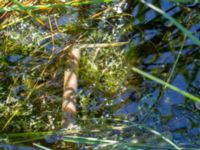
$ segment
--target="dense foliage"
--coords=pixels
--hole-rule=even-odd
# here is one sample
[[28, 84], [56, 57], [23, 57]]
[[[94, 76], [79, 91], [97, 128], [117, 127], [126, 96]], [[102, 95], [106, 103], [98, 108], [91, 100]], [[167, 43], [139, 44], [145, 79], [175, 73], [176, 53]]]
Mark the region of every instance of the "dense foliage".
[[[199, 3], [178, 3], [161, 0], [150, 1], [152, 5], [162, 9], [164, 14], [154, 10], [142, 1], [138, 0], [95, 1], [96, 2], [78, 1], [43, 0], [11, 1], [1, 1], [0, 32], [0, 124], [2, 135], [1, 140], [5, 143], [23, 143], [25, 135], [9, 137], [9, 133], [24, 132], [29, 132], [28, 136], [34, 141], [37, 137], [43, 140], [48, 133], [31, 135], [31, 132], [37, 132], [57, 130], [61, 128], [61, 119], [62, 115], [61, 106], [63, 87], [63, 72], [67, 69], [68, 53], [70, 47], [85, 44], [94, 44], [94, 49], [93, 47], [82, 49], [79, 72], [79, 89], [77, 95], [78, 120], [79, 126], [84, 130], [74, 133], [81, 137], [74, 137], [67, 134], [58, 143], [53, 144], [52, 149], [67, 148], [67, 142], [84, 143], [79, 145], [69, 145], [74, 148], [91, 147], [87, 145], [102, 146], [121, 149], [137, 147], [156, 149], [150, 144], [159, 143], [156, 148], [162, 147], [179, 149], [183, 147], [199, 147], [200, 132], [199, 104], [190, 100], [199, 101], [200, 77], [199, 38], [200, 26]], [[166, 82], [192, 94], [186, 98], [182, 95], [157, 84], [156, 80], [151, 81], [135, 72], [131, 67], [136, 67], [162, 79]], [[120, 46], [102, 48], [95, 45], [100, 43], [111, 44], [121, 42], [128, 42]], [[39, 141], [40, 145], [33, 145], [38, 147], [46, 143]], [[111, 141], [102, 140], [106, 137]], [[38, 6], [33, 8], [28, 6]]]

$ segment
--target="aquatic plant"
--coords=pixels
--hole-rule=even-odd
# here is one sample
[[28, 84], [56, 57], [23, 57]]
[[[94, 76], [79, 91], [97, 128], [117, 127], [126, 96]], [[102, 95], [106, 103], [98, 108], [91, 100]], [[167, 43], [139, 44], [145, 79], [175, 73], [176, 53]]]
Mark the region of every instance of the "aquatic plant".
[[[51, 1], [47, 0], [37, 1], [22, 1], [12, 0], [1, 2], [0, 7], [0, 31], [1, 36], [0, 43], [0, 113], [1, 140], [4, 150], [8, 143], [14, 145], [26, 143], [42, 149], [49, 149], [90, 147], [98, 149], [112, 148], [117, 149], [135, 149], [139, 148], [148, 149], [174, 148], [179, 149], [199, 146], [199, 134], [194, 136], [191, 132], [199, 127], [198, 121], [199, 117], [198, 107], [199, 97], [199, 47], [200, 43], [198, 38], [199, 26], [198, 4], [191, 5], [189, 0], [187, 4], [172, 0], [179, 3], [159, 1], [148, 2], [141, 0], [132, 1], [128, 0], [115, 1], [107, 0], [83, 1]], [[80, 59], [78, 73], [79, 86], [76, 93], [77, 105], [77, 122], [80, 128], [69, 130], [61, 130], [62, 110], [61, 106], [63, 91], [64, 70], [69, 69], [69, 53], [73, 47], [79, 47], [82, 55]], [[177, 118], [181, 120], [185, 115], [185, 124], [173, 119]], [[184, 137], [189, 144], [181, 143]], [[173, 110], [172, 114], [168, 114], [168, 109]], [[152, 143], [159, 143], [153, 147]], [[50, 148], [47, 142], [52, 143]], [[177, 92], [174, 93], [169, 88]], [[71, 145], [67, 143], [77, 143]]]

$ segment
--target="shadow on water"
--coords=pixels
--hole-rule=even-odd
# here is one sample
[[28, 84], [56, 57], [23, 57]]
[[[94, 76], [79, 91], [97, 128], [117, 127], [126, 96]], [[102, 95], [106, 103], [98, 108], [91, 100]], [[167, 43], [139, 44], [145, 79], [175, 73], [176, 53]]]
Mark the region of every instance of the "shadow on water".
[[[110, 101], [105, 94], [100, 91], [95, 91], [95, 96], [92, 94], [95, 89], [89, 88], [84, 89], [84, 82], [80, 82], [79, 92], [87, 98], [95, 99], [95, 103], [90, 101], [87, 112], [80, 107], [81, 112], [79, 115], [81, 119], [79, 121], [81, 126], [86, 129], [99, 129], [99, 133], [91, 133], [88, 131], [82, 134], [87, 137], [99, 138], [106, 137], [111, 137], [111, 139], [125, 142], [125, 148], [118, 144], [114, 146], [108, 146], [105, 148], [127, 149], [132, 146], [144, 149], [163, 149], [172, 149], [173, 147], [160, 136], [154, 133], [156, 131], [179, 146], [186, 148], [200, 148], [200, 118], [199, 105], [191, 101], [180, 94], [172, 90], [159, 85], [155, 82], [144, 78], [140, 76], [136, 77], [139, 83], [135, 86], [127, 86], [124, 92], [114, 96], [110, 96]], [[121, 24], [127, 24], [132, 27], [124, 33], [120, 33], [116, 39], [123, 41], [131, 40], [130, 45], [123, 47], [123, 50], [130, 54], [130, 62], [129, 67], [137, 65], [137, 67], [164, 80], [181, 89], [200, 97], [200, 54], [199, 47], [194, 44], [190, 39], [185, 37], [181, 32], [166, 19], [152, 10], [145, 7], [141, 4], [137, 4], [129, 1], [123, 11], [133, 16], [123, 18]], [[46, 54], [55, 49], [54, 53], [62, 57], [62, 50], [66, 42], [73, 39], [75, 33], [69, 36], [65, 33], [57, 33], [54, 40], [60, 42], [56, 45], [55, 43], [48, 43], [51, 39], [51, 38], [40, 41], [39, 45], [46, 43], [45, 48], [45, 52], [37, 52], [31, 56], [27, 55], [25, 56], [18, 54], [8, 55], [6, 59], [11, 65], [11, 71], [5, 70], [9, 76], [16, 77], [18, 68], [17, 63], [23, 60], [23, 65], [27, 67], [36, 65], [37, 67], [47, 62], [51, 65], [56, 65], [56, 67], [48, 72], [53, 72], [57, 69], [57, 75], [55, 72], [55, 79], [52, 79], [55, 87], [57, 78], [62, 78], [62, 71], [64, 63], [55, 57], [51, 62], [47, 61]], [[199, 39], [200, 21], [198, 14], [199, 5], [180, 5], [178, 6], [174, 3], [162, 0], [156, 3], [163, 10], [178, 20], [194, 34]], [[61, 91], [55, 91], [55, 94], [51, 94], [50, 97], [43, 95], [39, 95], [38, 99], [39, 101], [37, 105], [41, 111], [45, 109], [50, 110], [54, 103], [48, 99], [54, 98], [58, 100], [57, 106], [60, 108], [59, 103], [62, 101], [54, 95], [58, 94], [61, 95]], [[58, 25], [64, 25], [77, 19], [77, 15], [74, 13], [72, 17], [64, 16], [58, 19]], [[16, 149], [25, 150], [31, 150], [35, 148], [28, 147], [14, 146], [6, 144], [0, 144], [0, 148], [8, 150]], [[23, 97], [23, 94], [26, 89], [23, 84], [14, 86], [16, 97]], [[44, 145], [52, 147], [51, 144], [57, 142], [49, 138], [40, 142]], [[75, 149], [93, 148], [89, 146], [82, 145], [80, 143], [76, 145], [71, 145]], [[114, 125], [117, 126], [125, 125], [127, 127], [120, 130], [110, 127]], [[48, 104], [42, 100], [44, 97], [50, 105], [43, 108], [39, 106], [43, 103]], [[60, 143], [53, 148], [57, 149], [68, 146]], [[6, 82], [6, 77], [1, 71], [0, 80]], [[38, 53], [43, 53], [41, 60], [33, 58], [41, 55]], [[99, 29], [105, 30], [104, 26], [99, 22]], [[31, 81], [27, 81], [26, 86], [32, 87]], [[55, 116], [55, 112], [51, 113], [44, 110], [45, 113]], [[40, 82], [48, 80], [48, 76], [45, 76]], [[34, 114], [40, 113], [30, 107]], [[26, 126], [22, 128], [18, 127], [20, 131], [26, 130]], [[60, 82], [57, 87], [62, 89], [62, 82]], [[91, 118], [88, 120], [84, 120], [85, 116]], [[100, 120], [96, 119], [102, 117], [103, 115], [104, 119]], [[47, 86], [47, 92], [51, 87]], [[33, 125], [32, 128], [40, 129], [38, 128]], [[128, 121], [119, 120], [123, 118]], [[49, 129], [41, 127], [42, 130]], [[82, 133], [76, 133], [78, 136]], [[38, 119], [50, 120], [43, 118]], [[175, 65], [177, 58], [179, 59]], [[111, 130], [107, 131], [107, 127]], [[94, 144], [94, 147], [99, 144]], [[61, 66], [59, 70], [58, 65]]]

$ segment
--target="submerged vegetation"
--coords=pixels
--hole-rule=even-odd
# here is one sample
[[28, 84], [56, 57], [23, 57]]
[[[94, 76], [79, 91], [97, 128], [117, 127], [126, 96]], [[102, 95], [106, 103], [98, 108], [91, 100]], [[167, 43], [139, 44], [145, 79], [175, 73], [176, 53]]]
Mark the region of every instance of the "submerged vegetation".
[[[200, 5], [198, 1], [183, 3], [177, 0], [145, 0], [115, 0], [96, 0], [92, 1], [76, 0], [43, 0], [39, 1], [33, 0], [8, 0], [0, 2], [0, 113], [0, 149], [32, 149], [36, 148], [43, 149], [162, 149], [189, 149], [200, 147], [200, 53], [199, 47], [200, 43], [200, 17], [199, 13]], [[81, 55], [78, 72], [78, 78], [79, 86], [76, 94], [77, 102], [77, 121], [78, 127], [70, 130], [62, 130], [62, 110], [63, 80], [64, 72], [68, 67], [69, 58], [68, 54], [72, 47], [81, 47]]]

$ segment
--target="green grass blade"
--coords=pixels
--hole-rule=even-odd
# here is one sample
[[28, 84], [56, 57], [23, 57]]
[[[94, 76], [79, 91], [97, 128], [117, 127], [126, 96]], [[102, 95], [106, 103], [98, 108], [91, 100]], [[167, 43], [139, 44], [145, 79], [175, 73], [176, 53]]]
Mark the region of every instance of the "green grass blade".
[[177, 150], [182, 150], [182, 148], [181, 148], [173, 142], [168, 138], [164, 136], [160, 133], [158, 131], [148, 128], [147, 128], [150, 132], [158, 136], [165, 141], [171, 145]]
[[139, 124], [139, 125], [133, 122], [126, 120], [124, 121], [127, 122], [131, 124], [130, 127], [132, 125], [133, 126], [137, 126], [141, 128], [142, 129], [144, 129], [156, 135], [172, 146], [174, 147], [174, 149], [178, 150], [182, 150], [182, 148], [180, 147], [168, 138], [162, 135], [162, 134], [155, 130], [150, 128], [145, 125]]
[[187, 36], [196, 44], [199, 46], [200, 46], [200, 40], [199, 40], [189, 31], [183, 26], [172, 17], [159, 8], [151, 4], [146, 2], [147, 1], [141, 0], [140, 0], [142, 3], [154, 10], [162, 15], [166, 18], [170, 20], [174, 25], [176, 25], [179, 30], [180, 30]]
[[[175, 72], [175, 70], [177, 66], [179, 60], [183, 50], [184, 44], [186, 37], [185, 35], [184, 38], [184, 39], [181, 45], [181, 47], [178, 53], [177, 57], [175, 61], [175, 63], [174, 63], [168, 78], [166, 82], [169, 83], [170, 83], [172, 77]], [[164, 90], [166, 87], [165, 85]]]
[[36, 143], [33, 143], [33, 145], [43, 150], [53, 150], [51, 149], [46, 147]]
[[200, 3], [200, 0], [169, 0], [167, 1], [171, 1], [184, 4], [189, 4], [196, 3]]
[[107, 144], [105, 143], [110, 144], [115, 144], [119, 142], [117, 141], [109, 140], [94, 138], [88, 137], [74, 136], [64, 136], [62, 140], [68, 142], [73, 142], [77, 143], [77, 142], [79, 143], [90, 144], [94, 145], [92, 144]]
[[132, 66], [132, 70], [137, 73], [143, 75], [143, 76], [148, 78], [164, 86], [166, 86], [166, 87], [171, 89], [188, 98], [192, 100], [200, 103], [200, 98], [197, 97], [191, 94], [176, 87], [158, 78], [143, 71], [137, 68], [133, 67]]
[[41, 136], [45, 136], [49, 135], [53, 133], [53, 131], [50, 131], [46, 132], [31, 132], [17, 133], [5, 133], [0, 135], [0, 138], [6, 137], [5, 136], [9, 138], [14, 138], [12, 137], [16, 138], [25, 137], [30, 137], [28, 138], [32, 137]]
[[[23, 10], [27, 11], [40, 10], [54, 8], [64, 8], [72, 6], [77, 6], [91, 4], [107, 3], [114, 1], [112, 0], [90, 0], [88, 1], [76, 2], [74, 1], [63, 4], [51, 4], [41, 5], [25, 6], [21, 5], [21, 3], [17, 3], [17, 6], [14, 6], [2, 8], [0, 6], [0, 13], [2, 13], [12, 11], [25, 11]], [[16, 2], [15, 0], [13, 1]]]

